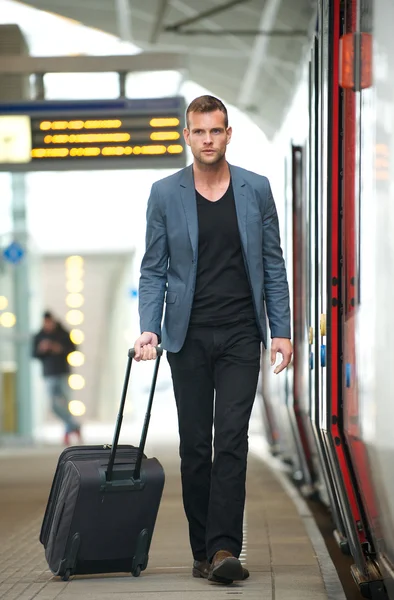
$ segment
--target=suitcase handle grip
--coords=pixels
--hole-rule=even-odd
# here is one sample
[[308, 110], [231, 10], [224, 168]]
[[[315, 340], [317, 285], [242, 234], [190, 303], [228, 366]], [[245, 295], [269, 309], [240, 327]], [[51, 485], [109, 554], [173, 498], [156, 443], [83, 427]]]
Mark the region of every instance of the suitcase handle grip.
[[[123, 418], [124, 409], [127, 393], [132, 363], [135, 353], [134, 348], [128, 350], [128, 358], [120, 405], [114, 435], [107, 471], [107, 481], [112, 481], [113, 470]], [[161, 357], [164, 349], [156, 347], [157, 353], [147, 409], [141, 436], [133, 478], [136, 481], [140, 479], [140, 472], [145, 446], [149, 425], [153, 400]]]
[[[129, 349], [128, 354], [129, 358], [135, 359], [135, 352], [134, 348], [130, 348], [132, 349]], [[163, 353], [163, 349], [159, 347], [156, 347], [157, 357], [161, 357]]]

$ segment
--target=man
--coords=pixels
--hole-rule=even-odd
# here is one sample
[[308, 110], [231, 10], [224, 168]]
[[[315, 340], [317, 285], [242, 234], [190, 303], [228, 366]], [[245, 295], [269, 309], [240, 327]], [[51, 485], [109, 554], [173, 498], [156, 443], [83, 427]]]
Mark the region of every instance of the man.
[[48, 311], [43, 314], [43, 322], [41, 330], [35, 336], [33, 342], [33, 356], [41, 360], [43, 367], [43, 373], [53, 412], [65, 423], [65, 431], [64, 442], [66, 446], [70, 444], [70, 436], [74, 432], [80, 442], [81, 436], [80, 426], [75, 420], [71, 414], [68, 407], [69, 399], [69, 392], [68, 377], [70, 372], [70, 368], [67, 359], [68, 354], [76, 349], [70, 338], [69, 332], [64, 329], [60, 323], [56, 321], [51, 313]]
[[[135, 343], [136, 361], [156, 358], [155, 346], [160, 342], [166, 350], [171, 369], [179, 422], [181, 469], [184, 507], [189, 523], [190, 541], [194, 559], [193, 575], [226, 584], [250, 576], [238, 559], [242, 547], [249, 420], [255, 396], [260, 366], [260, 344], [267, 343], [265, 303], [272, 333], [271, 360], [275, 364], [277, 351], [284, 357], [274, 373], [279, 373], [289, 364], [292, 354], [288, 286], [280, 242], [277, 214], [269, 183], [266, 178], [226, 163], [225, 152], [233, 131], [228, 125], [227, 110], [221, 101], [211, 96], [202, 96], [189, 104], [184, 137], [194, 156], [193, 165], [153, 185], [147, 208], [146, 250], [141, 267], [139, 306], [142, 334]], [[215, 428], [214, 459], [212, 464], [212, 424]], [[166, 306], [163, 331], [161, 327], [164, 299]]]

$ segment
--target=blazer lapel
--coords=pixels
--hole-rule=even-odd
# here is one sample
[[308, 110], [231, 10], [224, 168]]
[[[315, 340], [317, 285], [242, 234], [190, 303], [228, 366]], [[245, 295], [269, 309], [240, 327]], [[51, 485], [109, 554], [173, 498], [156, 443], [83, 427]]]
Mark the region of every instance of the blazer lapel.
[[188, 227], [189, 235], [193, 251], [194, 258], [196, 258], [198, 250], [198, 223], [196, 199], [195, 189], [192, 166], [190, 166], [183, 170], [183, 175], [180, 184], [182, 202], [184, 207]]
[[241, 240], [245, 253], [247, 252], [247, 229], [246, 225], [247, 211], [247, 188], [244, 181], [237, 168], [229, 164], [233, 187], [237, 216], [238, 224]]

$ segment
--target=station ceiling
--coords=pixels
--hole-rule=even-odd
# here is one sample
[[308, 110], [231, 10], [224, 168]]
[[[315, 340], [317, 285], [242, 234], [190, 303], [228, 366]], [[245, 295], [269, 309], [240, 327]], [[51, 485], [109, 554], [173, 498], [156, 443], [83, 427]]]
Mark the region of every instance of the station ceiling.
[[75, 20], [85, 25], [113, 34], [136, 44], [145, 51], [182, 53], [188, 57], [188, 77], [208, 89], [224, 101], [235, 105], [251, 117], [271, 139], [280, 126], [295, 92], [297, 81], [300, 76], [300, 68], [309, 52], [310, 40], [314, 27], [316, 10], [314, 0], [24, 0], [25, 4]]

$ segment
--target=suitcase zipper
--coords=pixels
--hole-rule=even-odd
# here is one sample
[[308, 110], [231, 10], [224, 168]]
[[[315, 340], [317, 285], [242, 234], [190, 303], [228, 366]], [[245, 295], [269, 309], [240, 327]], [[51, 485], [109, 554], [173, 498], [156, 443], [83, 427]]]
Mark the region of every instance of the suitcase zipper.
[[[46, 552], [48, 564], [51, 565], [51, 557], [53, 550], [55, 546], [62, 518], [64, 513], [66, 501], [68, 494], [70, 485], [71, 473], [71, 468], [65, 477], [63, 491], [64, 489], [63, 500], [60, 507], [58, 505], [58, 510], [54, 512], [53, 518], [51, 524], [49, 531], [48, 538], [52, 538], [51, 539], [52, 544], [49, 546], [49, 550]], [[55, 530], [51, 537], [52, 527], [53, 526]], [[57, 572], [54, 574], [57, 574], [58, 570], [57, 568]]]

